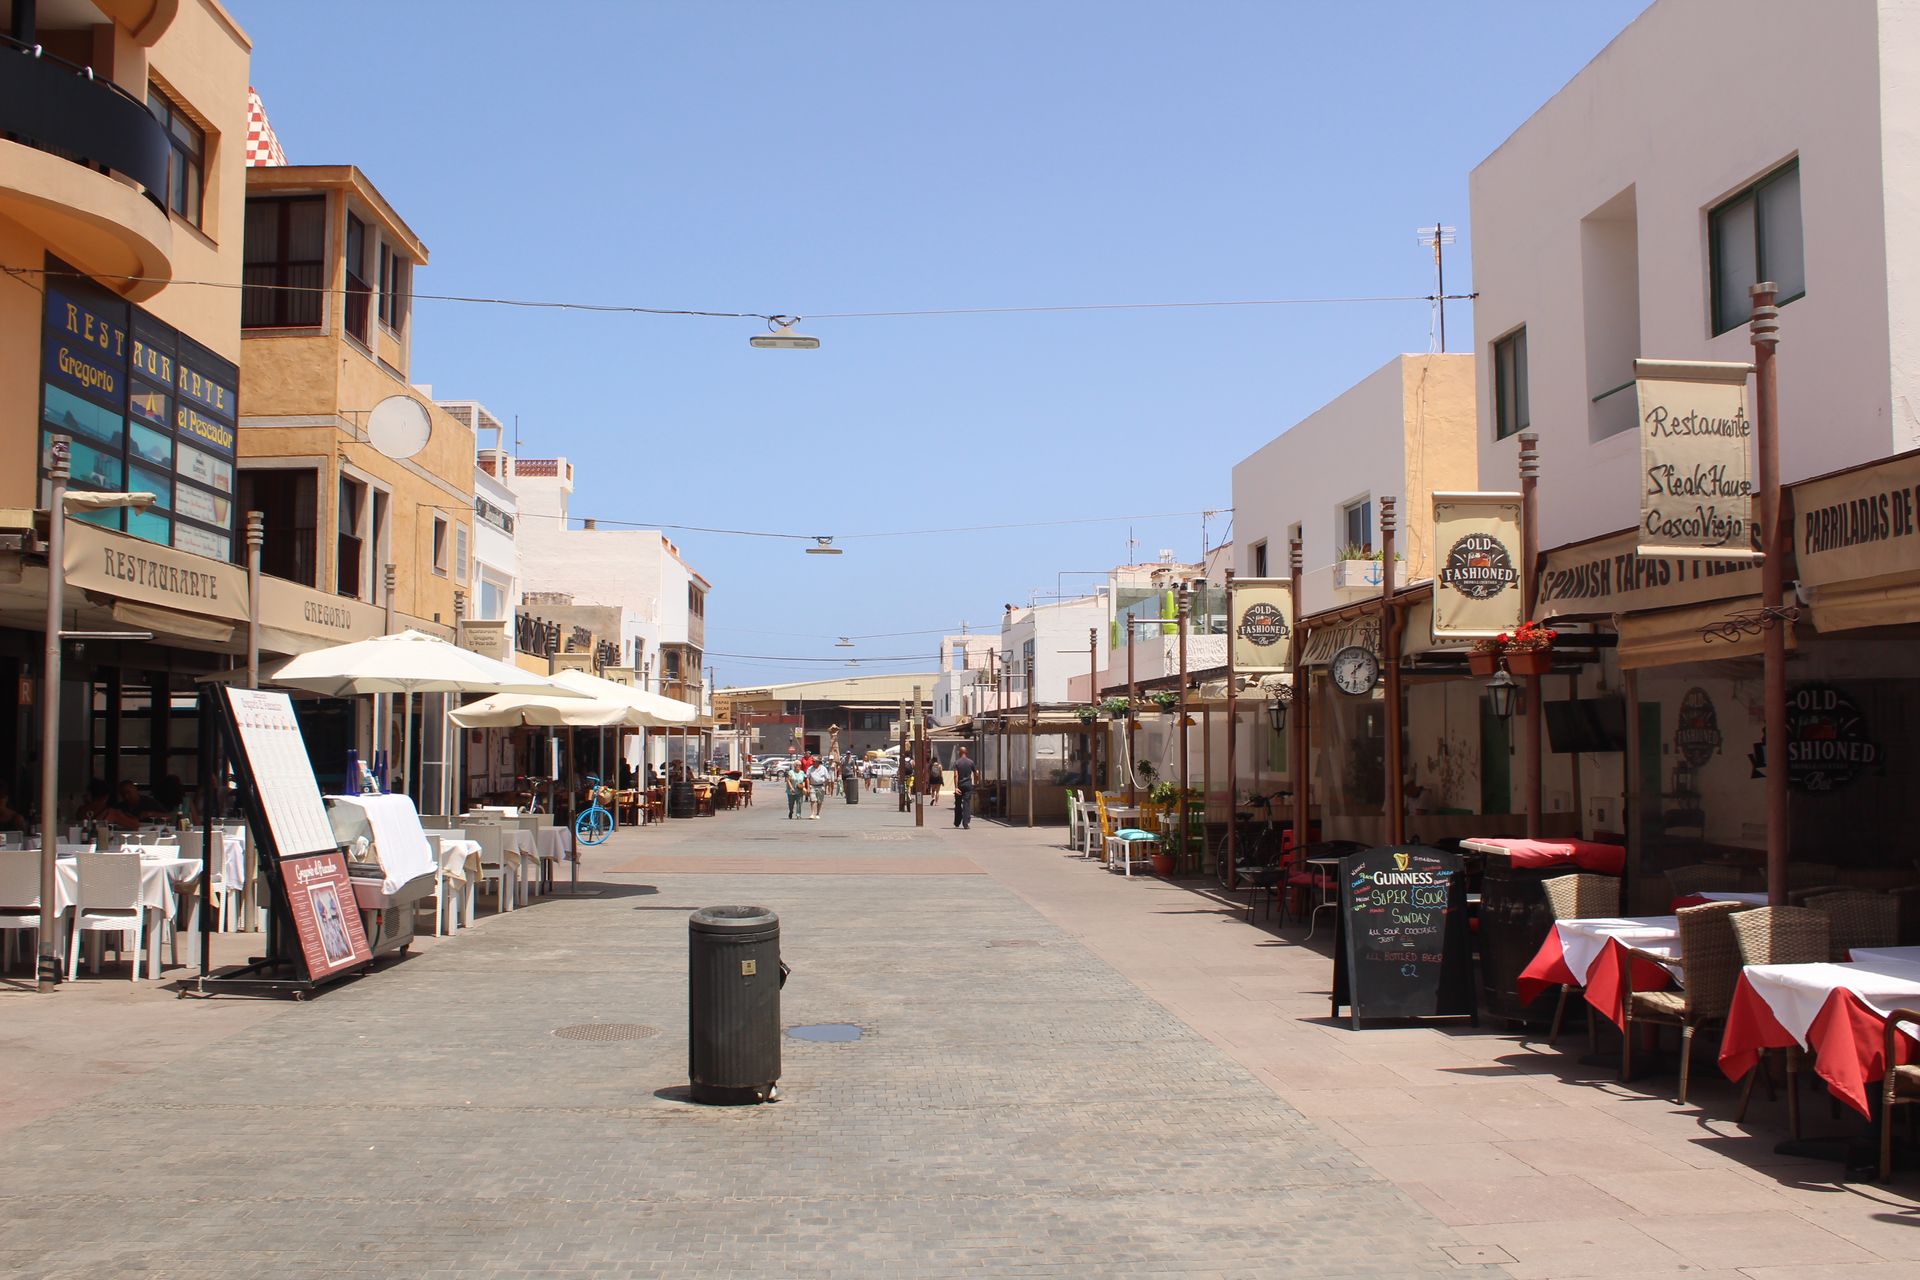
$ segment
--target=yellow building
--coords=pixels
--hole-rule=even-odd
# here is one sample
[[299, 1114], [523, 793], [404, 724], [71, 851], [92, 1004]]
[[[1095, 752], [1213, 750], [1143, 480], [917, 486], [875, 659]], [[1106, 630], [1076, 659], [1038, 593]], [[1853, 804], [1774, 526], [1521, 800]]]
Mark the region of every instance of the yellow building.
[[[263, 569], [267, 573], [350, 601], [385, 608], [385, 566], [395, 566], [395, 621], [451, 637], [468, 576], [473, 514], [475, 437], [471, 428], [435, 404], [428, 391], [409, 385], [413, 270], [427, 262], [427, 248], [359, 170], [351, 166], [284, 166], [249, 168], [245, 217], [248, 225], [241, 367], [248, 398], [240, 422], [239, 500], [266, 517]], [[368, 432], [377, 407], [396, 396], [413, 402], [427, 431], [401, 450], [376, 444]]]

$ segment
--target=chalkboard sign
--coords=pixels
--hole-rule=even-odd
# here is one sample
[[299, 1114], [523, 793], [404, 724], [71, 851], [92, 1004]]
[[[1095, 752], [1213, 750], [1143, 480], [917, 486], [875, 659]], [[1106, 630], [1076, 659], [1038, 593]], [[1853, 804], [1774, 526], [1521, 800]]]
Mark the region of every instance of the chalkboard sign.
[[1342, 1005], [1350, 1007], [1353, 1026], [1358, 1029], [1361, 1019], [1475, 1014], [1464, 877], [1458, 856], [1422, 845], [1382, 846], [1345, 857], [1341, 863], [1339, 926], [1336, 939], [1333, 1013], [1336, 1018]]

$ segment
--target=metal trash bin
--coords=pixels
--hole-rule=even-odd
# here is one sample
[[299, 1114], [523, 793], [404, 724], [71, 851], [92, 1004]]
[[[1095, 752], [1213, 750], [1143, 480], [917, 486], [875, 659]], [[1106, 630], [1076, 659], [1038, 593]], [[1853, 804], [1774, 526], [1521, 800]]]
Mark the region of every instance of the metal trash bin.
[[843, 771], [841, 778], [842, 790], [847, 804], [855, 804], [859, 803], [859, 797], [861, 780], [857, 770], [848, 769]]
[[667, 817], [674, 819], [689, 819], [696, 816], [697, 808], [697, 798], [694, 785], [691, 781], [670, 782], [668, 789], [666, 809]]
[[784, 979], [779, 954], [779, 919], [773, 911], [759, 906], [716, 906], [694, 912], [689, 919], [689, 1078], [694, 1101], [729, 1106], [775, 1100], [780, 1069], [780, 989]]

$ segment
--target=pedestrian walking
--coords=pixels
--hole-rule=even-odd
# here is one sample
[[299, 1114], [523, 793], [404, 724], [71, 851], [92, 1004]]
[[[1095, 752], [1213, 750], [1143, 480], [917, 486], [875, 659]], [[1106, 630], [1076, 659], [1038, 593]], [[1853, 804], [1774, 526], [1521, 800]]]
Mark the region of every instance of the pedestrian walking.
[[928, 767], [927, 786], [928, 804], [937, 805], [939, 795], [944, 785], [944, 774], [938, 758], [930, 753]]
[[821, 816], [822, 808], [831, 784], [832, 772], [823, 761], [816, 760], [807, 775], [808, 793], [812, 811], [808, 817], [817, 821]]
[[954, 827], [962, 829], [970, 829], [972, 798], [975, 785], [976, 764], [969, 756], [966, 746], [960, 746], [953, 768], [955, 780]]
[[784, 779], [788, 806], [787, 818], [791, 820], [802, 816], [807, 787], [807, 778], [798, 760], [789, 763]]

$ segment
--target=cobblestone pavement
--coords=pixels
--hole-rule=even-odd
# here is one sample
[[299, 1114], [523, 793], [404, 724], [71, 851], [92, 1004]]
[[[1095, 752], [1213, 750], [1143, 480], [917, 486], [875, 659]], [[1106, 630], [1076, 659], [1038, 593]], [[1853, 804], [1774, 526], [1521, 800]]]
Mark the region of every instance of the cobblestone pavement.
[[[770, 806], [628, 835], [598, 851], [582, 893], [488, 920], [458, 938], [13, 1131], [0, 1172], [0, 1272], [12, 1276], [1030, 1275], [1407, 1276], [1505, 1273], [1471, 1264], [1464, 1240], [994, 878], [978, 874], [898, 874], [916, 858], [940, 859], [951, 872], [1009, 832], [920, 830], [870, 796], [815, 823], [791, 823]], [[852, 1022], [864, 1035], [852, 1044], [784, 1040], [780, 1104], [715, 1110], [684, 1102], [686, 913], [722, 902], [761, 902], [781, 913], [790, 980], [783, 1023]], [[659, 1034], [614, 1044], [557, 1039], [554, 1029], [593, 1022], [643, 1024]], [[812, 860], [808, 872], [767, 875], [766, 859]]]

